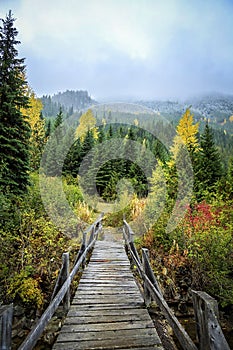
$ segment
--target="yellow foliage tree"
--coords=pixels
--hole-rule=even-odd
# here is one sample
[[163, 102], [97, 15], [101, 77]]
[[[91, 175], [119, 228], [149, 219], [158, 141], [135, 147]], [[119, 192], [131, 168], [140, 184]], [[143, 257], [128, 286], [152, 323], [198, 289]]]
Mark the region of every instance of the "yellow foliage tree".
[[26, 109], [22, 109], [22, 112], [27, 118], [31, 128], [31, 135], [30, 139], [31, 149], [31, 167], [35, 170], [39, 168], [40, 160], [42, 152], [43, 147], [45, 142], [45, 121], [42, 117], [41, 112], [43, 108], [43, 105], [40, 99], [37, 98], [35, 93], [28, 86], [28, 90], [25, 92], [29, 98], [29, 107]]
[[193, 121], [193, 116], [191, 113], [190, 109], [188, 108], [183, 115], [177, 127], [177, 134], [179, 135], [186, 146], [188, 150], [188, 151], [192, 153], [197, 151], [199, 147], [198, 142], [197, 134], [198, 134], [199, 123], [194, 124]]
[[98, 137], [98, 132], [96, 127], [96, 119], [91, 109], [88, 109], [86, 113], [82, 114], [81, 118], [80, 116], [79, 124], [76, 130], [75, 137], [81, 139], [81, 141], [83, 141], [88, 130], [92, 130], [94, 138], [97, 139]]
[[[177, 194], [178, 184], [178, 179], [182, 185], [184, 194], [185, 192], [189, 193], [188, 189], [192, 187], [192, 182], [193, 176], [192, 171], [192, 167], [193, 166], [195, 173], [196, 156], [199, 150], [199, 145], [197, 136], [198, 132], [199, 123], [193, 124], [193, 116], [188, 108], [180, 120], [177, 129], [177, 135], [174, 137], [173, 144], [170, 148], [171, 157], [167, 164], [167, 171], [166, 176], [168, 183], [168, 190], [170, 197], [175, 198]], [[179, 175], [177, 172], [179, 168]], [[192, 163], [191, 167], [190, 160]]]

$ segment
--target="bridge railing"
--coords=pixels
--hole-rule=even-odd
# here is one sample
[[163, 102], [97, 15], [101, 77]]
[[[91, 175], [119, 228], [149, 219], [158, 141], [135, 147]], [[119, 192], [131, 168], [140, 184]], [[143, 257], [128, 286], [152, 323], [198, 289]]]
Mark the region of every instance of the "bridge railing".
[[11, 305], [4, 305], [0, 307], [0, 349], [7, 349], [7, 350], [11, 348], [11, 336], [12, 328], [13, 308], [13, 304], [9, 304]]
[[[126, 244], [128, 250], [140, 276], [142, 278], [144, 286], [144, 297], [145, 303], [148, 307], [153, 299], [156, 302], [165, 317], [172, 328], [183, 350], [197, 350], [195, 343], [194, 343], [169, 307], [163, 296], [162, 292], [150, 264], [148, 249], [142, 248], [142, 262], [140, 259], [139, 255], [135, 246], [133, 237], [134, 233], [126, 220], [123, 220], [123, 234]], [[218, 321], [218, 306], [216, 301], [206, 293], [197, 291], [192, 291], [194, 310], [197, 327], [197, 339], [199, 346], [199, 350], [231, 350], [224, 336]]]
[[[63, 306], [66, 311], [69, 309], [70, 303], [70, 287], [72, 282], [80, 267], [84, 267], [88, 252], [92, 249], [99, 234], [102, 229], [102, 224], [103, 214], [101, 214], [99, 218], [85, 231], [83, 233], [83, 240], [73, 268], [71, 272], [69, 272], [69, 253], [64, 253], [62, 257], [62, 266], [53, 292], [50, 304], [49, 305], [31, 331], [17, 350], [31, 350], [35, 345], [60, 304], [64, 299]], [[2, 308], [0, 310], [0, 349], [9, 350], [11, 349], [11, 324], [12, 320], [13, 306]], [[89, 236], [88, 244], [87, 241], [87, 237]]]

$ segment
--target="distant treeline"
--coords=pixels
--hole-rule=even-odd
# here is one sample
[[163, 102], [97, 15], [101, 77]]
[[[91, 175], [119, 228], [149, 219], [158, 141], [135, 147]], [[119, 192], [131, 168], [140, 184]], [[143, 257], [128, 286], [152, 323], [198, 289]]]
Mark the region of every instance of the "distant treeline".
[[75, 112], [85, 109], [90, 106], [97, 103], [89, 96], [87, 91], [79, 90], [80, 91], [66, 90], [68, 91], [58, 93], [52, 96], [48, 95], [44, 95], [41, 97], [41, 101], [43, 104], [43, 116], [48, 117], [46, 118], [55, 117], [59, 113], [60, 107], [64, 113], [70, 116]]

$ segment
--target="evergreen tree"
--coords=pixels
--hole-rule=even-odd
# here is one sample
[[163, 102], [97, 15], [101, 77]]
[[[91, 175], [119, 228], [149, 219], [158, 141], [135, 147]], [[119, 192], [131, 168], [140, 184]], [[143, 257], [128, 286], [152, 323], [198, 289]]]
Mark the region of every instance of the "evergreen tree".
[[[72, 145], [69, 150], [67, 155], [64, 161], [63, 169], [63, 173], [65, 174], [69, 174], [75, 177], [78, 175], [80, 163], [81, 163], [81, 142], [79, 138], [72, 144]], [[75, 138], [75, 131], [72, 127], [67, 133], [66, 137], [67, 139], [70, 144], [70, 140], [74, 140]]]
[[14, 47], [20, 43], [16, 38], [19, 31], [13, 26], [15, 20], [12, 15], [11, 10], [5, 20], [2, 18], [2, 26], [0, 26], [0, 150], [1, 154], [0, 173], [0, 185], [4, 191], [9, 191], [15, 194], [23, 194], [25, 191], [29, 182], [29, 148], [30, 126], [26, 119], [21, 112], [21, 108], [28, 106], [28, 98], [25, 92], [27, 85], [25, 78], [25, 70], [24, 59], [18, 59], [18, 50]]
[[215, 145], [214, 138], [212, 130], [207, 123], [204, 132], [201, 136], [200, 146], [201, 146], [199, 154], [197, 168], [198, 166], [198, 171], [197, 175], [199, 192], [199, 197], [203, 197], [205, 191], [211, 192], [214, 188], [217, 182], [221, 178], [222, 174], [222, 168], [220, 156], [217, 149]]
[[228, 166], [227, 181], [228, 179], [227, 183], [228, 195], [231, 200], [233, 197], [233, 158], [232, 156], [229, 160]]
[[51, 120], [49, 119], [47, 124], [46, 131], [45, 135], [46, 139], [50, 136], [51, 132]]
[[63, 120], [63, 114], [62, 109], [60, 106], [59, 112], [56, 117], [54, 125], [55, 130], [57, 128], [62, 124]]

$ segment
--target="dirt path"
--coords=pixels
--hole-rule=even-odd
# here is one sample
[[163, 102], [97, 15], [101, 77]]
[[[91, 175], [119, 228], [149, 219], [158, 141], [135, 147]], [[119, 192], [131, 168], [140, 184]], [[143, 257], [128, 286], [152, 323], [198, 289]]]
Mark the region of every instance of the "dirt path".
[[99, 239], [102, 240], [115, 242], [119, 241], [117, 242], [123, 241], [123, 235], [122, 228], [104, 227], [100, 235]]

